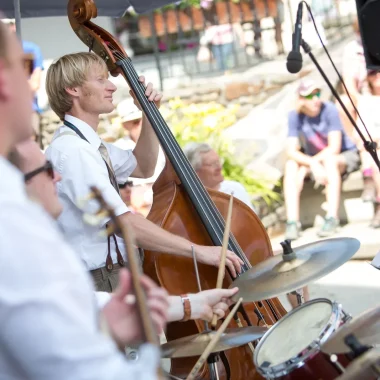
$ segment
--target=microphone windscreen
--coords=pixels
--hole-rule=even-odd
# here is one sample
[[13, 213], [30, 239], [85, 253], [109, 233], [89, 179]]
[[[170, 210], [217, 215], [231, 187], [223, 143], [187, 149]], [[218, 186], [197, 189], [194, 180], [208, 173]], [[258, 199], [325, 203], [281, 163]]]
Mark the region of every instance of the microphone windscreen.
[[288, 54], [286, 66], [288, 71], [291, 73], [297, 73], [301, 70], [302, 66], [302, 56], [300, 52], [292, 51]]

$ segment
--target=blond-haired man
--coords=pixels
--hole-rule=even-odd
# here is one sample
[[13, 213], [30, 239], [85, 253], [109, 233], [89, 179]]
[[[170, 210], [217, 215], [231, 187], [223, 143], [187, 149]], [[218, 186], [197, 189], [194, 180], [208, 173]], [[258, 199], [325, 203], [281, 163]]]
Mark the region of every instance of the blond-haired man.
[[[47, 73], [46, 88], [51, 107], [65, 123], [58, 130], [45, 154], [64, 179], [58, 184], [58, 193], [64, 208], [59, 223], [70, 242], [75, 246], [77, 251], [96, 280], [98, 290], [111, 291], [116, 287], [119, 268], [125, 259], [120, 252], [125, 251], [119, 247], [124, 242], [114, 236], [107, 238], [101, 237], [83, 222], [81, 210], [77, 206], [78, 199], [87, 197], [89, 186], [95, 185], [102, 191], [107, 202], [114, 208], [117, 215], [123, 220], [128, 220], [134, 229], [137, 243], [140, 248], [191, 257], [192, 242], [171, 234], [143, 218], [130, 212], [118, 194], [118, 184], [127, 181], [128, 177], [149, 177], [153, 175], [158, 153], [158, 140], [144, 114], [143, 118], [141, 134], [134, 150], [123, 150], [102, 141], [96, 133], [100, 114], [108, 113], [113, 110], [112, 95], [117, 88], [108, 79], [107, 65], [96, 55], [91, 53], [77, 53], [64, 56], [50, 66]], [[220, 248], [194, 245], [200, 262], [218, 266], [220, 261]], [[234, 276], [243, 263], [234, 253], [228, 251], [226, 264]], [[145, 93], [149, 101], [155, 101], [159, 107], [162, 96], [148, 83]], [[142, 76], [139, 81], [145, 83]]]

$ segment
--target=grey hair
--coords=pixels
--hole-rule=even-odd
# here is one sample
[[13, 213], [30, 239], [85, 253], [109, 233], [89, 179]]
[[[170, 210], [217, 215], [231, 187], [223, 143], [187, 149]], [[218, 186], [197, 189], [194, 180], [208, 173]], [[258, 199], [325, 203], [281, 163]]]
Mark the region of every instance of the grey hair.
[[193, 142], [192, 143], [188, 143], [183, 149], [184, 152], [187, 158], [194, 169], [195, 170], [197, 170], [201, 168], [202, 164], [202, 159], [201, 155], [202, 153], [206, 153], [212, 150], [212, 148], [209, 144], [205, 143], [201, 143]]

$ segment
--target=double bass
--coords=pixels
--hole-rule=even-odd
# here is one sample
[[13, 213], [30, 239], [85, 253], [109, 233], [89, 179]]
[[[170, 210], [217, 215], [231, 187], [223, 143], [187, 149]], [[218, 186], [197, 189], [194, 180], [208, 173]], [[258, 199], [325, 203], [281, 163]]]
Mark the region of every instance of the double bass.
[[[156, 106], [146, 98], [144, 86], [139, 82], [137, 73], [121, 45], [110, 33], [89, 21], [97, 15], [97, 10], [93, 0], [68, 0], [68, 16], [72, 28], [77, 35], [89, 48], [103, 59], [112, 75], [122, 74], [135, 94], [146, 116], [150, 122], [166, 155], [166, 165], [153, 186], [153, 202], [151, 210], [147, 217], [151, 221], [174, 234], [184, 237], [196, 244], [222, 246], [223, 235], [230, 196], [213, 190], [205, 189]], [[242, 271], [246, 271], [254, 265], [273, 255], [270, 241], [265, 228], [255, 213], [247, 205], [235, 199], [228, 248], [241, 258], [244, 263]], [[195, 270], [191, 259], [185, 257], [145, 251], [144, 271], [171, 294], [176, 295], [198, 292]], [[219, 378], [235, 380], [262, 379], [254, 367], [252, 345], [246, 345], [220, 353], [218, 368]], [[272, 325], [287, 313], [277, 298], [255, 302], [245, 303], [239, 310], [238, 317], [234, 318], [229, 327], [234, 328], [250, 325], [267, 326]], [[202, 332], [204, 328], [203, 320], [172, 323], [168, 325], [166, 336], [168, 342], [183, 337]], [[207, 265], [199, 265], [199, 272], [202, 290], [215, 288], [218, 269]], [[198, 358], [187, 358], [171, 359], [171, 373], [178, 377], [186, 377]], [[199, 373], [199, 378], [208, 379], [210, 374], [207, 365]], [[222, 287], [229, 287], [233, 280], [227, 271]]]

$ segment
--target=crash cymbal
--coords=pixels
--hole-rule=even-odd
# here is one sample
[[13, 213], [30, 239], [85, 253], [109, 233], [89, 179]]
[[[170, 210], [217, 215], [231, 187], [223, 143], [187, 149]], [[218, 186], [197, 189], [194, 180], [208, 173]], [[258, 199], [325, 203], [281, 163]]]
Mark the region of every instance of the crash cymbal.
[[326, 275], [336, 269], [351, 258], [358, 250], [360, 246], [360, 242], [354, 238], [333, 238], [310, 243], [293, 249], [290, 244], [290, 240], [282, 241], [283, 253], [269, 258], [258, 264], [242, 274], [231, 284], [230, 288], [239, 287], [239, 291], [234, 297], [235, 300], [243, 296], [244, 302], [255, 301], [272, 298], [282, 294], [291, 292], [304, 286]]
[[[173, 358], [197, 356], [201, 355], [214, 335], [216, 334], [216, 331], [210, 331], [208, 332], [202, 333], [178, 339], [162, 345], [161, 344], [162, 358]], [[255, 341], [264, 335], [268, 328], [262, 327], [251, 326], [249, 327], [231, 329], [227, 329], [222, 335], [215, 347], [212, 353], [223, 351]]]
[[347, 353], [351, 351], [350, 347], [346, 345], [345, 341], [344, 341], [347, 336], [353, 334], [360, 344], [370, 346], [380, 344], [380, 306], [378, 306], [365, 312], [354, 318], [342, 326], [330, 336], [330, 337], [321, 347], [322, 351], [329, 354]]
[[343, 374], [336, 378], [336, 380], [344, 380], [373, 379], [377, 379], [380, 375], [380, 349], [373, 349], [366, 352], [352, 362], [345, 370]]

